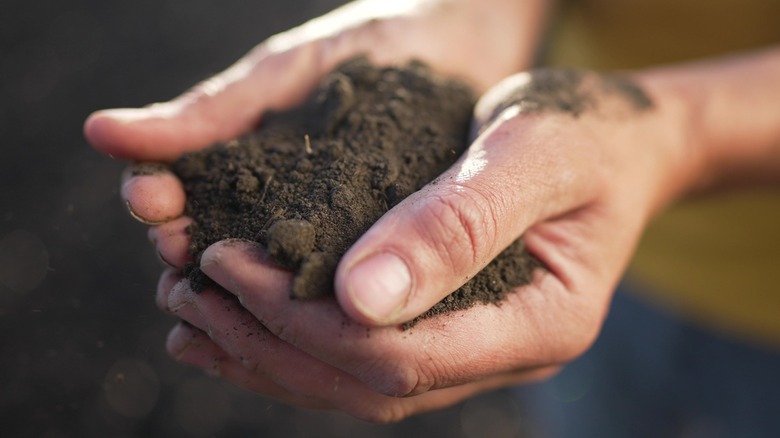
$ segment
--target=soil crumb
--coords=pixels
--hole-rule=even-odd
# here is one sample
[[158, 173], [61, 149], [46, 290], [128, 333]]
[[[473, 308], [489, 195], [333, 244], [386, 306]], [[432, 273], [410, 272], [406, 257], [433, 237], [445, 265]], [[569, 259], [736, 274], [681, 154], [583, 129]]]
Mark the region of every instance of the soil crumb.
[[[255, 241], [265, 246], [272, 261], [296, 273], [291, 293], [292, 298], [313, 298], [332, 293], [335, 268], [341, 256], [382, 214], [441, 174], [465, 151], [475, 95], [464, 83], [434, 75], [424, 64], [414, 61], [402, 67], [375, 67], [362, 57], [344, 63], [325, 78], [307, 102], [289, 112], [265, 114], [259, 130], [243, 138], [184, 155], [171, 167], [183, 182], [187, 197], [186, 213], [193, 218], [190, 251], [196, 261], [208, 245], [230, 237]], [[424, 317], [469, 307], [476, 303], [499, 303], [512, 288], [529, 282], [533, 269], [541, 265], [524, 250], [522, 240], [516, 241], [470, 281], [432, 308]], [[208, 280], [194, 264], [186, 270], [195, 290], [202, 289]]]

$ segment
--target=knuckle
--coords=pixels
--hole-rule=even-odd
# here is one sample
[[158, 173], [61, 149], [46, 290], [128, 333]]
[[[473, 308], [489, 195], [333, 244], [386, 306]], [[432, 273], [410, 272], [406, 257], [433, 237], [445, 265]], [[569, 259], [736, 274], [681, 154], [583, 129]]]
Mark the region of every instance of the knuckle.
[[409, 415], [402, 406], [403, 400], [397, 399], [392, 399], [387, 402], [380, 404], [369, 404], [363, 403], [355, 407], [351, 413], [354, 417], [370, 423], [379, 424], [389, 424], [398, 422]]
[[577, 307], [578, 311], [571, 311], [566, 319], [569, 322], [560, 328], [563, 332], [577, 335], [561, 335], [561, 339], [566, 339], [566, 341], [561, 343], [555, 351], [554, 356], [550, 362], [555, 363], [562, 364], [570, 362], [578, 358], [586, 352], [595, 342], [600, 333], [603, 321], [606, 315], [606, 310], [602, 311], [593, 308], [596, 306], [592, 303], [585, 303]]
[[285, 318], [282, 311], [282, 314], [264, 318], [258, 321], [261, 325], [277, 338], [282, 340], [287, 343], [293, 345], [297, 345], [298, 339], [297, 332], [293, 330], [289, 323]]
[[418, 19], [409, 15], [401, 14], [397, 15], [368, 18], [357, 26], [347, 30], [343, 34], [343, 46], [349, 51], [355, 53], [366, 53], [375, 61], [381, 64], [400, 60], [409, 56], [410, 49], [400, 47], [397, 43], [399, 38], [411, 38], [420, 27]]
[[493, 199], [477, 190], [463, 186], [459, 186], [445, 194], [438, 194], [433, 196], [428, 206], [429, 216], [425, 223], [419, 224], [427, 231], [421, 234], [430, 238], [429, 244], [438, 254], [439, 258], [448, 262], [454, 271], [476, 264], [481, 264], [490, 253], [496, 239], [497, 225], [497, 218], [493, 206]]
[[235, 357], [244, 368], [249, 371], [256, 374], [262, 373], [263, 369], [263, 362], [253, 355], [247, 356], [239, 354]]
[[375, 368], [368, 380], [367, 384], [382, 394], [393, 397], [404, 397], [412, 393], [418, 385], [418, 381], [416, 373], [411, 369], [401, 366], [397, 366], [390, 368], [381, 365]]
[[584, 318], [584, 321], [581, 322], [578, 329], [581, 334], [574, 342], [571, 349], [571, 354], [566, 362], [576, 359], [585, 353], [594, 344], [600, 333], [605, 315], [601, 316], [596, 313], [592, 313], [589, 317]]
[[538, 383], [543, 382], [551, 379], [561, 372], [564, 366], [552, 365], [530, 372], [521, 382], [525, 384]]
[[362, 26], [355, 28], [356, 36], [362, 38], [355, 41], [361, 41], [361, 39], [368, 40], [367, 42], [380, 42], [387, 41], [387, 37], [393, 35], [402, 30], [403, 30], [402, 21], [397, 19], [380, 18], [375, 17], [366, 21]]
[[387, 396], [398, 398], [404, 398], [419, 395], [429, 391], [435, 387], [439, 373], [439, 364], [431, 358], [426, 361], [419, 358], [407, 358], [397, 361], [390, 361], [384, 356], [373, 361], [359, 373], [366, 384], [376, 391]]
[[196, 102], [213, 100], [212, 99], [226, 88], [229, 82], [225, 77], [225, 73], [222, 74], [214, 75], [200, 82], [194, 86], [185, 94], [186, 98]]

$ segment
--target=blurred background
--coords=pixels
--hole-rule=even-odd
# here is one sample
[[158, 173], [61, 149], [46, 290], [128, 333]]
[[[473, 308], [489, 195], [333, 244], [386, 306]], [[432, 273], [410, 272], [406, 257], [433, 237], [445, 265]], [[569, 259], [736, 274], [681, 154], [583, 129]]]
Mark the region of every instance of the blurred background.
[[4, 0], [0, 20], [0, 131], [3, 143], [0, 161], [0, 416], [0, 435], [9, 437], [260, 436], [266, 437], [345, 436], [513, 437], [529, 435], [529, 424], [516, 402], [505, 392], [492, 393], [445, 410], [389, 426], [369, 425], [340, 415], [299, 411], [247, 393], [173, 362], [164, 352], [165, 335], [175, 321], [154, 308], [154, 290], [161, 267], [145, 237], [145, 228], [130, 219], [119, 199], [118, 184], [123, 164], [93, 152], [82, 137], [82, 123], [89, 113], [100, 108], [137, 106], [170, 98], [225, 67], [263, 39], [340, 5], [338, 0], [303, 1], [267, 0], [252, 2], [193, 0], [138, 0], [131, 2], [87, 0]]

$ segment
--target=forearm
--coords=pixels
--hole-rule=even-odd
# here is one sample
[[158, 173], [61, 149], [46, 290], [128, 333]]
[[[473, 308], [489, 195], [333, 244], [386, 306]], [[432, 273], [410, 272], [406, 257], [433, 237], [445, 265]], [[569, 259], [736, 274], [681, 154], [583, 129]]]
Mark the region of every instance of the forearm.
[[706, 135], [704, 142], [712, 151], [710, 168], [714, 169], [714, 182], [718, 184], [769, 183], [780, 184], [780, 46], [752, 55], [727, 61], [719, 74], [711, 79], [711, 96], [702, 116]]
[[676, 115], [684, 133], [681, 144], [684, 149], [680, 156], [681, 172], [677, 195], [730, 188], [747, 185], [780, 183], [780, 47], [775, 47], [744, 55], [650, 71], [637, 76], [657, 103], [673, 110], [669, 112]]

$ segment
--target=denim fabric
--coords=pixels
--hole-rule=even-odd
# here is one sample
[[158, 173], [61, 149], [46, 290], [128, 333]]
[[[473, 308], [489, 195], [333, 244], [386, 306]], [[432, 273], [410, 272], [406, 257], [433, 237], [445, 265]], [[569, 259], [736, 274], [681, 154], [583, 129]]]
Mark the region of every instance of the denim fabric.
[[707, 331], [649, 306], [624, 291], [628, 286], [623, 285], [617, 293], [600, 337], [589, 351], [550, 381], [517, 389], [531, 422], [536, 424], [540, 437], [602, 437], [780, 437], [780, 349], [770, 351]]

